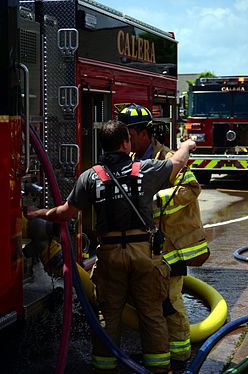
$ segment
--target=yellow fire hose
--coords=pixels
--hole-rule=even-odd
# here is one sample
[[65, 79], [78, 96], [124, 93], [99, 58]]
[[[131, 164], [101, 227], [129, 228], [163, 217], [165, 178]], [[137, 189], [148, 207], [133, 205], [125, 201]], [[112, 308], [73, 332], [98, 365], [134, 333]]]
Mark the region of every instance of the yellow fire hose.
[[[200, 297], [200, 299], [204, 299], [210, 307], [210, 314], [203, 320], [197, 323], [190, 325], [191, 342], [194, 343], [204, 340], [218, 330], [225, 322], [227, 315], [227, 305], [222, 295], [211, 286], [204, 282], [192, 276], [184, 276], [184, 287]], [[138, 330], [138, 319], [136, 311], [134, 307], [126, 303], [122, 316], [122, 322], [127, 326], [135, 330]], [[88, 274], [78, 263], [77, 265], [81, 280], [85, 288], [86, 293], [92, 303], [95, 303], [95, 287]]]
[[[184, 276], [184, 288], [197, 295], [201, 300], [204, 299], [210, 308], [210, 313], [204, 320], [190, 325], [190, 330], [191, 342], [194, 343], [204, 340], [218, 330], [225, 322], [227, 315], [227, 305], [221, 294], [211, 286], [204, 282], [192, 276]], [[89, 300], [94, 304], [96, 302], [95, 293], [95, 287], [92, 281], [91, 281], [89, 273], [78, 264], [77, 266], [79, 274]], [[129, 304], [126, 304], [122, 316], [122, 322], [127, 326], [135, 330], [138, 330], [138, 317], [135, 308]], [[61, 249], [61, 245], [55, 241], [52, 241], [50, 248], [50, 254], [49, 258], [46, 258], [47, 250], [44, 250], [44, 257], [42, 251], [41, 256], [44, 265], [56, 255]]]

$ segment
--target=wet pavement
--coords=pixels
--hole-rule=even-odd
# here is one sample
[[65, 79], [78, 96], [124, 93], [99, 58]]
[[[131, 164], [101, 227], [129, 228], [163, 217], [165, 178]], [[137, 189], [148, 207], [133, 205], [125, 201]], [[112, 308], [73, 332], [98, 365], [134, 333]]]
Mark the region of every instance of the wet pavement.
[[[236, 185], [231, 184], [228, 192], [224, 189], [227, 187], [214, 182], [208, 188], [204, 188], [200, 196], [200, 201], [203, 223], [206, 227], [206, 231], [211, 251], [211, 256], [201, 268], [189, 268], [189, 274], [202, 280], [213, 286], [225, 299], [228, 305], [228, 313], [227, 322], [232, 321], [247, 315], [248, 307], [248, 282], [247, 277], [248, 263], [235, 260], [233, 254], [237, 248], [248, 246], [248, 239], [247, 230], [248, 220], [234, 222], [218, 226], [212, 226], [220, 222], [238, 219], [247, 216], [248, 208], [248, 192]], [[0, 331], [1, 348], [0, 352], [1, 374], [50, 374], [55, 373], [56, 364], [61, 336], [61, 328], [63, 321], [63, 292], [61, 287], [56, 287], [49, 305], [49, 309], [42, 314], [39, 318], [32, 321], [19, 323]], [[82, 313], [78, 298], [74, 294], [72, 328], [65, 374], [92, 373], [90, 364], [91, 356], [91, 332], [85, 317]], [[235, 345], [243, 330], [239, 329], [235, 331], [217, 345], [211, 352], [202, 366], [200, 373], [207, 374], [214, 374], [221, 373], [223, 367], [235, 350]], [[139, 334], [126, 328], [124, 328], [121, 349], [137, 362], [141, 363], [141, 353]], [[205, 318], [208, 314], [208, 307], [201, 301], [189, 294], [183, 294], [188, 310], [191, 324]], [[202, 344], [193, 345], [192, 360], [197, 353]], [[131, 373], [131, 371], [123, 368], [121, 373]]]
[[[233, 255], [235, 251], [239, 248], [248, 246], [248, 239], [247, 230], [248, 220], [238, 221], [247, 217], [248, 207], [248, 194], [243, 183], [239, 185], [230, 181], [230, 185], [223, 184], [218, 189], [213, 191], [203, 189], [200, 198], [200, 203], [203, 221], [210, 246], [211, 256], [201, 268], [192, 268], [189, 270], [190, 274], [213, 286], [218, 291], [219, 291], [226, 301], [228, 306], [228, 311], [227, 322], [232, 322], [241, 317], [246, 317], [248, 309], [248, 281], [247, 277], [248, 263], [243, 261], [236, 260]], [[224, 336], [211, 351], [204, 362], [199, 372], [202, 374], [215, 374], [220, 373], [228, 368], [227, 364], [235, 353], [238, 349], [237, 345], [244, 330], [244, 327], [236, 329], [232, 332]]]

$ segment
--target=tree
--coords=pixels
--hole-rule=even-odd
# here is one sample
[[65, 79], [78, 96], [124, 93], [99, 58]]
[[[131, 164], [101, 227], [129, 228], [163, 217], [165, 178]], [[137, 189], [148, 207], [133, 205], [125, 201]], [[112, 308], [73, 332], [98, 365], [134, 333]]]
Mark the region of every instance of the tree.
[[[209, 71], [206, 71], [198, 74], [196, 79], [201, 78], [207, 78], [216, 77], [216, 76], [213, 72]], [[189, 87], [193, 85], [194, 84], [196, 80], [187, 80], [187, 82]]]

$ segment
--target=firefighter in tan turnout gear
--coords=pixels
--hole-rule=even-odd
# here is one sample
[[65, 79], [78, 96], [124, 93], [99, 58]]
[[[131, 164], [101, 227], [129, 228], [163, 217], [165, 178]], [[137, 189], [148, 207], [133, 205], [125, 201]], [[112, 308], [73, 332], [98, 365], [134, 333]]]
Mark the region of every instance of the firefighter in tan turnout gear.
[[[199, 205], [197, 199], [200, 192], [200, 186], [192, 172], [187, 169], [186, 172], [179, 173], [171, 183], [171, 188], [160, 191], [157, 195], [158, 197], [154, 202], [154, 219], [159, 227], [159, 218], [162, 211], [160, 228], [165, 235], [164, 250], [164, 258], [171, 267], [171, 273], [169, 291], [169, 297], [164, 301], [163, 306], [167, 321], [169, 333], [169, 345], [171, 357], [172, 367], [179, 368], [184, 365], [191, 355], [190, 332], [190, 328], [188, 316], [182, 299], [183, 276], [187, 274], [186, 260], [194, 259], [195, 261], [202, 256], [208, 257], [208, 249], [204, 231], [201, 223]], [[166, 146], [159, 143], [153, 136], [154, 132], [153, 128], [156, 126], [148, 109], [142, 106], [135, 104], [131, 104], [122, 110], [119, 114], [119, 119], [125, 122], [128, 126], [131, 137], [132, 151], [132, 160], [148, 159], [146, 158], [163, 159], [172, 156], [172, 152]], [[166, 203], [170, 198], [175, 188], [178, 189], [174, 198], [169, 201], [169, 206], [161, 211]], [[175, 187], [179, 182], [182, 186]]]
[[[208, 244], [202, 224], [198, 199], [201, 189], [199, 184], [191, 170], [186, 168], [177, 175], [170, 188], [159, 191], [154, 202], [154, 208], [153, 215], [158, 226], [165, 235], [163, 258], [171, 266], [171, 272], [169, 292], [169, 297], [164, 303], [164, 308], [168, 325], [170, 340], [170, 348], [171, 356], [174, 360], [174, 366], [180, 368], [183, 364], [190, 356], [190, 334], [188, 317], [182, 297], [183, 277], [187, 272], [186, 265], [193, 266], [199, 266], [203, 264], [209, 256]], [[172, 152], [169, 152], [166, 156], [167, 158], [171, 156]]]
[[[130, 294], [138, 314], [144, 365], [153, 373], [168, 373], [170, 366], [170, 359], [167, 324], [163, 312], [162, 302], [168, 295], [169, 267], [163, 264], [161, 253], [156, 254], [153, 238], [154, 224], [152, 214], [152, 205], [153, 197], [159, 190], [168, 187], [170, 178], [174, 178], [179, 170], [187, 163], [189, 151], [195, 147], [195, 142], [189, 140], [168, 160], [147, 160], [136, 163], [132, 161], [129, 155], [131, 148], [130, 136], [126, 125], [117, 121], [108, 121], [99, 131], [99, 139], [104, 151], [101, 163], [83, 172], [78, 179], [65, 204], [53, 208], [27, 212], [27, 219], [42, 218], [59, 223], [70, 219], [76, 215], [79, 209], [83, 212], [89, 205], [93, 205], [96, 212], [96, 231], [98, 235], [99, 243], [97, 250], [97, 262], [93, 277], [96, 287], [99, 307], [104, 318], [106, 331], [116, 344], [120, 344], [121, 330], [121, 317], [124, 306]], [[118, 359], [98, 340], [94, 345], [93, 354], [93, 364], [96, 370], [102, 370], [108, 373], [117, 370]], [[142, 217], [143, 221], [137, 215], [122, 190], [126, 190], [129, 198]], [[117, 179], [121, 188], [117, 188], [115, 179]]]

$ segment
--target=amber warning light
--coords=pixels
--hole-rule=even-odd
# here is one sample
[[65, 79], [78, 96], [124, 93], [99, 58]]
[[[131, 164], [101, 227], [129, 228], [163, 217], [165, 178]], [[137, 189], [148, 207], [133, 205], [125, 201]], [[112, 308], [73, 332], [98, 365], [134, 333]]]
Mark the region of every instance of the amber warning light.
[[185, 129], [188, 130], [199, 130], [203, 129], [201, 127], [201, 123], [186, 123], [185, 125]]

